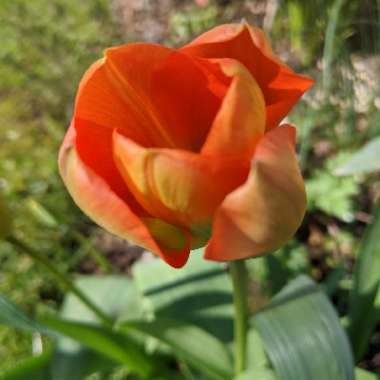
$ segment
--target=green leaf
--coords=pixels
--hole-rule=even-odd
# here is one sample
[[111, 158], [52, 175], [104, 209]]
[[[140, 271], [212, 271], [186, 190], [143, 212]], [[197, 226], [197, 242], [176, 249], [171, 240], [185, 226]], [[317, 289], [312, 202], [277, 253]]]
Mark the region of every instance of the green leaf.
[[[142, 316], [142, 300], [138, 291], [132, 280], [124, 276], [108, 275], [106, 276], [81, 276], [76, 279], [75, 283], [86, 296], [108, 316], [116, 320], [120, 318], [127, 319], [135, 319]], [[63, 318], [83, 322], [96, 322], [99, 320], [75, 295], [69, 294], [66, 297], [60, 314]]]
[[50, 380], [52, 379], [50, 367], [51, 354], [52, 353], [48, 352], [41, 355], [35, 357], [29, 358], [19, 363], [13, 368], [1, 376], [1, 380]]
[[264, 368], [269, 366], [270, 364], [268, 360], [263, 342], [260, 336], [256, 330], [252, 327], [250, 327], [248, 332], [247, 339], [247, 369], [252, 370], [250, 369]]
[[234, 378], [234, 380], [250, 380], [254, 379], [261, 380], [278, 380], [278, 379], [273, 371], [269, 369], [266, 369], [258, 367], [259, 368], [254, 368], [249, 371], [243, 373]]
[[356, 376], [356, 380], [378, 380], [380, 379], [380, 375], [366, 371], [360, 368], [356, 368], [355, 372]]
[[96, 372], [106, 370], [110, 370], [118, 365], [116, 362], [94, 351], [87, 348], [68, 338], [62, 337], [55, 348], [52, 357], [50, 365], [52, 375], [50, 380], [82, 380], [88, 376]]
[[0, 295], [0, 324], [2, 324], [19, 329], [30, 332], [35, 332], [37, 331], [44, 334], [50, 333], [46, 327], [35, 321], [31, 319], [27, 316], [16, 306], [4, 297]]
[[376, 172], [380, 171], [380, 157], [379, 153], [380, 149], [380, 137], [378, 137], [373, 139], [369, 142], [362, 148], [352, 156], [350, 160], [336, 170], [336, 175], [349, 175]]
[[[119, 319], [123, 314], [123, 319], [134, 318], [140, 317], [142, 312], [141, 298], [134, 284], [130, 279], [123, 276], [107, 275], [109, 276], [80, 276], [75, 282], [77, 287], [106, 314], [115, 320]], [[60, 336], [57, 342], [52, 362], [53, 373], [55, 374], [54, 380], [81, 380], [90, 374], [100, 370], [109, 369], [116, 366], [116, 362], [82, 345], [73, 339], [62, 336]], [[95, 324], [99, 321], [97, 318], [78, 298], [71, 294], [67, 294], [60, 315], [65, 319], [78, 322], [91, 322]]]
[[321, 210], [327, 214], [338, 218], [346, 222], [352, 222], [354, 219], [355, 206], [352, 198], [360, 193], [360, 189], [355, 178], [351, 177], [337, 177], [334, 173], [335, 169], [345, 157], [344, 152], [335, 157], [326, 161], [323, 168], [314, 170], [310, 179], [305, 182], [306, 190], [308, 197], [308, 208], [312, 209], [316, 208]]
[[145, 378], [150, 378], [155, 369], [155, 363], [153, 357], [148, 357], [144, 352], [140, 344], [130, 337], [125, 334], [117, 333], [108, 328], [90, 324], [66, 321], [54, 318], [49, 318], [44, 321], [46, 325], [64, 335], [74, 339], [86, 346], [116, 362], [126, 365], [131, 370]]
[[185, 267], [179, 270], [171, 268], [160, 260], [153, 260], [149, 262], [139, 263], [134, 266], [134, 277], [138, 288], [145, 298], [148, 311], [158, 317], [184, 321], [201, 327], [225, 342], [231, 342], [233, 335], [233, 315], [231, 282], [224, 266], [220, 264], [203, 260], [203, 250], [192, 251], [189, 261]]
[[354, 364], [348, 341], [335, 310], [325, 295], [312, 280], [305, 276], [300, 276], [289, 284], [274, 298], [272, 302], [255, 316], [254, 323], [262, 338], [269, 357], [278, 375], [281, 380], [298, 380], [302, 379], [313, 380], [354, 380]]
[[365, 352], [369, 341], [370, 336], [376, 324], [380, 318], [380, 311], [379, 306], [375, 302], [379, 287], [380, 279], [380, 202], [379, 202], [374, 213], [374, 217], [373, 221], [364, 234], [363, 240], [359, 249], [354, 275], [354, 282], [349, 301], [349, 334], [355, 354], [356, 359], [360, 359]]
[[0, 378], [2, 380], [82, 380], [91, 374], [100, 370], [112, 368], [108, 365], [105, 365], [106, 359], [100, 355], [94, 354], [89, 351], [88, 350], [87, 355], [83, 354], [81, 356], [77, 357], [76, 368], [70, 365], [68, 369], [66, 366], [65, 356], [57, 356], [57, 352], [49, 351], [39, 356], [29, 358], [15, 365], [15, 367], [3, 374]]
[[226, 347], [218, 340], [210, 334], [196, 326], [189, 325], [183, 322], [166, 319], [157, 319], [150, 322], [126, 322], [121, 328], [127, 332], [132, 329], [156, 338], [171, 347], [175, 355], [186, 361], [206, 374], [211, 378], [219, 380], [232, 378], [232, 362]]

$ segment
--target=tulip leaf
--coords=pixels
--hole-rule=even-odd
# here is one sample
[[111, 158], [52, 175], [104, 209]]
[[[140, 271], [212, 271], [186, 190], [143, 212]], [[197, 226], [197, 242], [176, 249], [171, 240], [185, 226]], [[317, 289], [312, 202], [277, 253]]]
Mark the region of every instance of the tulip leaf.
[[138, 322], [127, 322], [120, 327], [125, 331], [135, 330], [155, 338], [171, 347], [175, 355], [187, 362], [191, 365], [200, 370], [211, 378], [217, 380], [228, 379], [232, 378], [232, 361], [226, 347], [212, 335], [196, 326], [190, 325], [184, 322], [176, 321], [168, 319], [157, 319], [150, 322], [136, 321]]
[[300, 276], [290, 283], [273, 299], [271, 303], [254, 317], [254, 323], [263, 340], [268, 355], [280, 380], [298, 380], [302, 379], [315, 380], [325, 379], [330, 380], [354, 380], [354, 364], [348, 340], [333, 307], [326, 296], [311, 279], [305, 276]]
[[49, 333], [48, 329], [44, 326], [37, 322], [31, 319], [27, 316], [16, 306], [4, 297], [0, 295], [0, 323], [8, 326], [29, 332], [39, 332], [45, 334]]
[[234, 380], [250, 380], [254, 379], [263, 380], [278, 380], [275, 373], [272, 370], [259, 367], [257, 368], [253, 368], [250, 370], [241, 374], [234, 378]]
[[349, 175], [376, 172], [380, 171], [380, 158], [379, 154], [380, 148], [380, 137], [377, 137], [368, 142], [367, 144], [352, 156], [350, 160], [336, 170], [337, 175]]
[[68, 338], [61, 338], [54, 350], [50, 364], [52, 376], [48, 380], [82, 380], [93, 373], [105, 370], [107, 371], [116, 367], [118, 363], [95, 351], [87, 348]]
[[116, 362], [126, 365], [130, 370], [135, 372], [145, 378], [150, 378], [155, 368], [156, 363], [153, 357], [148, 357], [141, 346], [133, 339], [125, 334], [115, 332], [109, 328], [87, 323], [72, 322], [50, 317], [44, 321], [46, 325], [64, 335], [72, 338], [84, 345]]
[[[141, 308], [139, 295], [133, 282], [124, 276], [109, 275], [107, 276], [81, 276], [76, 279], [75, 284], [84, 294], [106, 314], [113, 319], [117, 319], [123, 314], [125, 310], [129, 310], [128, 315], [135, 318], [141, 316]], [[51, 365], [52, 371], [55, 375], [54, 380], [81, 380], [86, 376], [94, 372], [105, 369], [109, 369], [116, 366], [116, 362], [81, 344], [77, 341], [64, 336], [59, 336], [56, 345]], [[89, 309], [75, 296], [69, 293], [65, 298], [60, 314], [63, 319], [67, 319], [78, 322], [83, 322], [98, 323], [98, 319], [94, 313]]]
[[172, 268], [158, 259], [150, 262], [137, 263], [134, 267], [134, 277], [138, 288], [143, 295], [150, 310], [158, 317], [184, 321], [202, 328], [225, 342], [231, 342], [233, 335], [233, 322], [232, 289], [231, 282], [225, 267], [219, 263], [204, 261], [202, 250], [192, 251], [188, 264], [179, 270]]
[[349, 335], [355, 351], [355, 357], [359, 360], [365, 352], [369, 341], [370, 336], [376, 324], [380, 319], [380, 305], [376, 300], [379, 291], [380, 275], [380, 201], [376, 207], [374, 214], [374, 218], [371, 224], [367, 229], [359, 249], [354, 275], [354, 282], [349, 303]]
[[266, 354], [264, 345], [262, 340], [258, 332], [251, 326], [249, 329], [247, 337], [247, 370], [255, 369], [260, 368], [265, 369], [270, 366], [268, 358]]
[[10, 370], [2, 374], [1, 379], [2, 380], [52, 380], [52, 374], [50, 366], [51, 358], [51, 352], [47, 352], [38, 356], [29, 358], [17, 364]]
[[[108, 275], [104, 276], [81, 276], [76, 279], [75, 284], [93, 303], [112, 319], [117, 320], [120, 318], [132, 318], [136, 319], [142, 317], [142, 300], [133, 281], [124, 276]], [[74, 320], [80, 322], [98, 322], [97, 316], [90, 310], [74, 295], [68, 294], [65, 299], [60, 315], [65, 319]]]

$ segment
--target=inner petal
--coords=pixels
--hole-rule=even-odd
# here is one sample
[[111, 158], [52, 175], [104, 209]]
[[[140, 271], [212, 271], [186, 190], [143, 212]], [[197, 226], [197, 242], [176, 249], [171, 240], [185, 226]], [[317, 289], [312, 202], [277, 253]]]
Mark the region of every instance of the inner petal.
[[272, 51], [263, 33], [258, 28], [252, 28], [247, 25], [234, 24], [232, 25], [224, 25], [217, 27], [210, 31], [205, 33], [180, 50], [192, 56], [207, 58], [233, 58], [244, 64], [258, 83], [263, 93], [267, 110], [267, 130], [277, 126], [281, 119], [283, 119], [306, 90], [310, 88], [313, 83], [311, 79], [305, 76], [296, 74], [276, 57]]
[[186, 55], [177, 51], [156, 45], [140, 44], [133, 44], [106, 50], [106, 64], [109, 80], [125, 103], [133, 110], [140, 122], [143, 129], [155, 146], [169, 148], [177, 148], [194, 151], [198, 151], [202, 145], [228, 87], [229, 79], [223, 75], [217, 66], [206, 61]]

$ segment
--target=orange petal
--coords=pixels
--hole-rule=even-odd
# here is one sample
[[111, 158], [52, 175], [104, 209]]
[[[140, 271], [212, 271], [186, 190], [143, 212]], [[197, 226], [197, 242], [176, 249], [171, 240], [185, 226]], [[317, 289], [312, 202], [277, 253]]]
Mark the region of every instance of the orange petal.
[[310, 78], [296, 74], [277, 57], [272, 51], [263, 32], [257, 28], [253, 28], [245, 24], [232, 24], [219, 26], [205, 33], [180, 50], [192, 56], [207, 58], [232, 58], [238, 60], [246, 66], [258, 83], [263, 93], [267, 107], [267, 130], [275, 127], [288, 113], [305, 91], [311, 87], [313, 82]]
[[233, 78], [227, 93], [224, 98], [222, 105], [214, 121], [201, 152], [202, 154], [239, 155], [251, 158], [258, 140], [261, 138], [265, 130], [265, 102], [260, 88], [255, 80], [244, 66], [237, 61], [229, 59], [219, 59], [218, 62], [226, 75]]
[[[104, 58], [95, 63], [87, 70], [80, 83], [76, 99], [74, 114], [74, 118], [82, 120], [86, 122], [87, 126], [94, 125], [90, 133], [100, 127], [105, 128], [111, 131], [115, 128], [122, 130], [124, 134], [144, 145], [153, 143], [148, 134], [144, 134], [139, 120], [137, 116], [131, 108], [117, 92], [108, 77]], [[80, 135], [80, 127], [77, 123], [75, 127]]]
[[228, 84], [221, 74], [215, 72], [216, 68], [206, 61], [197, 59], [168, 48], [156, 45], [140, 44], [130, 44], [106, 50], [106, 65], [109, 78], [119, 95], [130, 108], [134, 110], [144, 131], [154, 143], [149, 146], [186, 149], [193, 151], [198, 151], [202, 145], [226, 91]]
[[281, 126], [267, 133], [259, 143], [253, 159], [251, 171], [247, 181], [243, 185], [227, 196], [216, 213], [211, 239], [206, 249], [205, 255], [207, 259], [219, 261], [234, 260], [258, 256], [268, 253], [282, 246], [292, 237], [300, 225], [304, 215], [306, 204], [306, 198], [303, 181], [299, 168], [294, 148], [295, 136], [295, 129], [290, 126]]
[[154, 235], [160, 235], [160, 231], [155, 230], [151, 233], [148, 227], [139, 216], [135, 214], [128, 204], [117, 195], [103, 178], [98, 175], [79, 158], [75, 146], [75, 131], [74, 127], [70, 127], [60, 151], [59, 164], [60, 172], [64, 182], [69, 192], [76, 203], [86, 214], [98, 224], [110, 232], [122, 238], [130, 240], [162, 257], [166, 262], [174, 267], [180, 267], [184, 265], [188, 258], [190, 250], [190, 242], [187, 232], [183, 231], [186, 243], [183, 247], [174, 248], [169, 246], [165, 246], [165, 230], [161, 242], [161, 247], [154, 239]]
[[223, 200], [224, 196], [244, 182], [249, 168], [239, 159], [227, 159], [220, 157], [205, 156], [181, 150], [145, 148], [116, 132], [114, 136], [114, 156], [120, 171], [129, 188], [139, 202], [151, 215], [175, 224], [197, 229], [207, 226], [211, 221], [215, 210]]
[[[75, 141], [77, 152], [84, 164], [92, 169], [95, 173], [103, 178], [117, 195], [123, 199], [127, 199], [131, 198], [128, 190], [114, 163], [112, 155], [112, 132], [114, 128], [117, 128], [130, 137], [143, 144], [151, 144], [149, 138], [142, 133], [140, 126], [130, 109], [118, 95], [108, 79], [104, 64], [104, 60], [99, 60], [89, 68], [83, 77], [80, 84], [76, 99], [73, 123], [76, 133]], [[135, 204], [137, 210], [139, 206]]]

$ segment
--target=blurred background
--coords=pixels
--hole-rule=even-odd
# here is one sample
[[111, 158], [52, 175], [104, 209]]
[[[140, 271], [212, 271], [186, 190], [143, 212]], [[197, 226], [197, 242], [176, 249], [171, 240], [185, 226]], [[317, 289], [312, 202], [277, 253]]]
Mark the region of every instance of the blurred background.
[[[244, 20], [263, 28], [271, 38], [274, 49], [295, 71], [306, 73], [316, 79], [316, 85], [288, 117], [299, 128], [299, 154], [308, 194], [308, 213], [295, 239], [279, 252], [251, 265], [252, 277], [253, 309], [282, 287], [287, 279], [300, 273], [308, 273], [323, 286], [341, 314], [346, 311], [348, 294], [352, 283], [352, 271], [359, 242], [380, 196], [380, 0], [374, 0], [121, 0], [0, 0], [0, 188], [13, 209], [17, 234], [47, 256], [56, 267], [67, 273], [128, 273], [135, 260], [150, 258], [140, 249], [113, 237], [93, 225], [76, 207], [67, 194], [57, 172], [57, 152], [70, 119], [77, 85], [86, 68], [101, 55], [106, 47], [132, 41], [158, 42], [171, 46], [180, 46], [204, 31], [218, 24]], [[8, 244], [0, 242], [0, 291], [30, 315], [37, 316], [45, 310], [60, 307], [64, 293], [55, 280], [28, 257], [19, 254]], [[33, 338], [0, 325], [0, 374], [31, 353]], [[371, 338], [370, 345], [361, 366], [370, 370], [380, 370], [380, 326]]]

